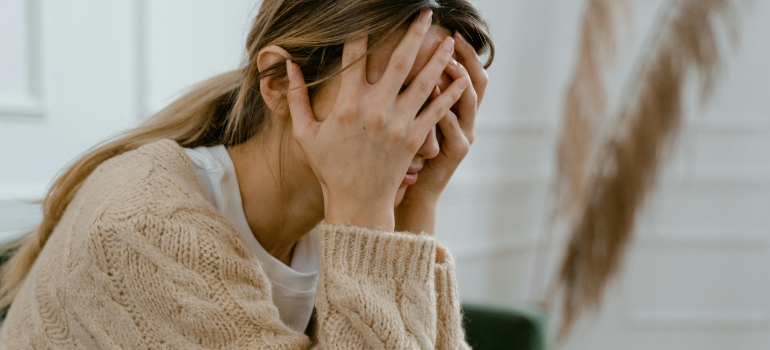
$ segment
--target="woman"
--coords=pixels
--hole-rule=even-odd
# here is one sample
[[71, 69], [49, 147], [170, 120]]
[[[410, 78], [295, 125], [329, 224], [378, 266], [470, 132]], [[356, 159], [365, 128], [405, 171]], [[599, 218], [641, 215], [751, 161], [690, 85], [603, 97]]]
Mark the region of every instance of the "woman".
[[476, 53], [492, 48], [484, 21], [467, 1], [321, 0], [265, 0], [247, 40], [249, 58], [242, 69], [210, 79], [136, 129], [86, 154], [57, 179], [44, 202], [44, 219], [34, 236], [19, 242], [18, 251], [2, 272], [2, 303], [11, 306], [0, 334], [0, 344], [8, 348], [217, 348], [240, 349], [265, 348], [302, 349], [317, 345], [323, 348], [465, 348], [451, 257], [432, 237], [437, 199], [473, 140], [473, 124], [488, 78]]

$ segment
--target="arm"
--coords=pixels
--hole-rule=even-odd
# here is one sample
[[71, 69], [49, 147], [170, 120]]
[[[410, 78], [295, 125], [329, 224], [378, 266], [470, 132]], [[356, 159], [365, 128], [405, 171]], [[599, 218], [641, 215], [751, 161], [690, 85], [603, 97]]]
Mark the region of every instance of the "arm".
[[462, 324], [462, 315], [460, 298], [457, 291], [454, 261], [448, 251], [443, 246], [437, 246], [437, 262], [435, 266], [435, 282], [437, 298], [437, 329], [438, 331], [436, 345], [436, 349], [471, 349], [465, 340], [465, 333]]
[[[342, 60], [341, 87], [333, 111], [321, 122], [314, 116], [300, 67], [287, 60], [289, 87], [287, 95], [294, 137], [304, 152], [323, 189], [326, 222], [330, 224], [324, 233], [323, 286], [319, 287], [318, 307], [323, 340], [337, 344], [336, 337], [355, 333], [356, 344], [384, 348], [435, 348], [441, 340], [440, 348], [464, 346], [459, 311], [452, 308], [459, 305], [454, 288], [453, 267], [444, 259], [436, 260], [436, 245], [430, 236], [393, 232], [396, 220], [393, 208], [393, 199], [411, 161], [426, 137], [436, 125], [458, 132], [447, 116], [452, 106], [463, 98], [475, 103], [461, 105], [476, 109], [476, 98], [464, 69], [455, 64], [449, 65], [456, 43], [450, 38], [446, 38], [425, 67], [403, 92], [399, 94], [429, 27], [430, 12], [423, 12], [412, 25], [394, 53], [382, 78], [372, 85], [366, 80], [367, 37], [345, 43]], [[434, 92], [435, 81], [446, 70], [455, 80], [441, 92]], [[418, 225], [435, 223], [435, 205], [430, 219], [419, 221]], [[442, 169], [440, 174], [450, 176], [454, 169]], [[334, 325], [339, 331], [324, 330], [324, 326]], [[433, 92], [433, 98], [425, 109], [421, 109]], [[436, 288], [437, 272], [443, 285]], [[440, 315], [437, 309], [445, 306], [447, 310]], [[436, 292], [445, 293], [439, 302]]]
[[424, 201], [404, 200], [399, 206], [395, 208], [395, 215], [396, 231], [419, 233], [424, 232], [432, 235], [435, 233], [435, 229], [437, 205], [437, 201]]
[[[435, 233], [436, 213], [438, 199], [458, 166], [467, 154], [474, 139], [475, 120], [478, 108], [483, 98], [488, 82], [488, 77], [474, 49], [459, 33], [455, 33], [455, 51], [461, 64], [448, 65], [446, 73], [454, 79], [469, 78], [473, 84], [466, 89], [458, 102], [439, 123], [440, 131], [442, 135], [441, 150], [438, 157], [428, 160], [417, 183], [409, 187], [402, 202], [395, 210], [396, 226], [398, 230], [413, 232], [425, 232], [431, 234]], [[438, 331], [437, 348], [446, 349], [468, 348], [463, 330], [460, 300], [457, 294], [453, 259], [446, 249], [439, 246], [436, 254], [435, 279], [437, 298]], [[440, 90], [434, 92], [434, 98]]]
[[[271, 299], [268, 281], [233, 229], [213, 212], [180, 210], [174, 213], [172, 218], [146, 214], [106, 225], [97, 223], [90, 237], [89, 259], [96, 268], [80, 269], [70, 280], [78, 289], [69, 291], [70, 310], [78, 321], [73, 327], [82, 336], [76, 341], [98, 347], [157, 348], [169, 343], [178, 348], [197, 349], [206, 348], [257, 349], [269, 345], [289, 349], [306, 349], [311, 347], [309, 337], [291, 330], [282, 323]], [[321, 225], [322, 259], [316, 303], [319, 348], [363, 349], [370, 348], [449, 348], [441, 345], [456, 344], [456, 334], [462, 335], [459, 319], [450, 311], [437, 309], [437, 305], [458, 305], [451, 264], [436, 264], [437, 244], [431, 236], [403, 233], [380, 232], [358, 227], [338, 225]]]
[[323, 225], [321, 231], [323, 237], [321, 274], [316, 302], [318, 314], [319, 338], [322, 344], [349, 344], [345, 348], [436, 349], [436, 324], [437, 314], [434, 280], [436, 243], [430, 236], [405, 233], [377, 232], [359, 227], [340, 225]]

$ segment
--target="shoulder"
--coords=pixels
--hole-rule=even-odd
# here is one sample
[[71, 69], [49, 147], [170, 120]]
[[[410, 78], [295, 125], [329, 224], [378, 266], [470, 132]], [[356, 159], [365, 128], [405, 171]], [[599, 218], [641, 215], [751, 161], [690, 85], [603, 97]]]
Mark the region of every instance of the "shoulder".
[[182, 148], [173, 140], [160, 140], [111, 158], [96, 168], [83, 184], [72, 204], [86, 206], [96, 206], [95, 210], [100, 212], [101, 216], [105, 215], [116, 218], [150, 214], [157, 216], [167, 216], [178, 210], [185, 208], [199, 210], [208, 204], [195, 172], [194, 166]]
[[160, 140], [114, 157], [104, 162], [91, 174], [78, 191], [66, 211], [80, 229], [89, 232], [82, 237], [98, 238], [113, 234], [119, 239], [130, 237], [145, 240], [151, 240], [160, 238], [176, 240], [213, 240], [240, 256], [248, 256], [248, 251], [239, 240], [240, 234], [217, 210], [208, 200], [196, 174], [194, 166], [182, 147], [172, 140]]
[[87, 221], [91, 222], [88, 236], [92, 239], [113, 236], [116, 240], [135, 241], [136, 245], [141, 241], [155, 245], [162, 244], [163, 239], [175, 244], [186, 241], [194, 246], [218, 246], [241, 257], [248, 257], [248, 252], [239, 241], [239, 235], [229, 222], [209, 203], [196, 175], [194, 166], [182, 147], [172, 140], [161, 140], [111, 158], [100, 165], [88, 178], [67, 210], [89, 215]]

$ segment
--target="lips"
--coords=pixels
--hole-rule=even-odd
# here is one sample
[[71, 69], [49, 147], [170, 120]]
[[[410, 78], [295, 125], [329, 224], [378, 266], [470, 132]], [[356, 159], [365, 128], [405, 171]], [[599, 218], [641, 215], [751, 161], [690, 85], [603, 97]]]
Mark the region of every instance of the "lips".
[[422, 168], [424, 166], [417, 164], [418, 165], [412, 164], [410, 164], [407, 173], [415, 174], [419, 172]]
[[415, 183], [416, 183], [418, 176], [418, 172], [422, 169], [422, 165], [417, 164], [419, 165], [410, 165], [402, 183], [402, 185], [411, 185]]

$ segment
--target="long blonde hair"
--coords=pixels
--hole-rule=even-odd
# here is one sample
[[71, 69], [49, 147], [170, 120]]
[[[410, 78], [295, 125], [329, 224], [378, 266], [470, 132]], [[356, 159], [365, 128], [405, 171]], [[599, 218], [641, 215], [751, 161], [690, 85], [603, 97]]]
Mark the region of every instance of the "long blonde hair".
[[434, 12], [434, 23], [463, 34], [479, 53], [489, 51], [488, 67], [494, 57], [494, 49], [486, 24], [474, 7], [466, 0], [264, 0], [246, 41], [247, 59], [241, 69], [225, 73], [205, 81], [142, 124], [94, 148], [75, 161], [54, 181], [42, 202], [43, 220], [35, 231], [3, 247], [4, 252], [15, 251], [14, 256], [0, 269], [0, 308], [10, 305], [35, 261], [73, 198], [84, 181], [100, 164], [110, 158], [162, 139], [172, 139], [184, 147], [212, 146], [221, 144], [229, 146], [240, 144], [255, 136], [262, 130], [268, 112], [259, 89], [259, 80], [265, 76], [286, 75], [285, 64], [277, 64], [261, 72], [257, 70], [256, 58], [260, 49], [268, 45], [278, 45], [290, 53], [293, 61], [300, 65], [312, 92], [317, 85], [339, 73], [345, 67], [339, 67], [344, 42], [367, 35], [374, 46], [401, 25], [414, 17], [421, 9], [432, 8]]

